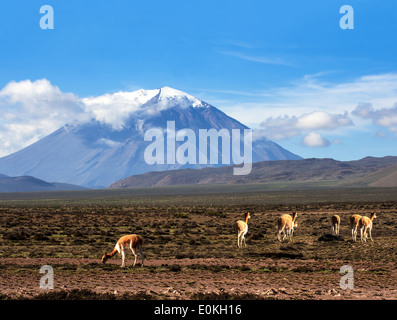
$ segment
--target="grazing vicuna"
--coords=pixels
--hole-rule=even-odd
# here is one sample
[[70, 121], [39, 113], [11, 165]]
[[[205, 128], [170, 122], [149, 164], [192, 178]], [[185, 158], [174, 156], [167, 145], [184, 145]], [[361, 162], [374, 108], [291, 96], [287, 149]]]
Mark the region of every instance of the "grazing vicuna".
[[[277, 237], [280, 242], [285, 240], [286, 238], [290, 240], [292, 240], [294, 229], [294, 228], [298, 226], [298, 223], [296, 222], [297, 212], [293, 212], [292, 216], [288, 214], [284, 214], [279, 217], [277, 221], [278, 232]], [[283, 237], [281, 240], [281, 233], [283, 233]]]
[[376, 213], [374, 212], [372, 212], [370, 218], [365, 216], [361, 217], [359, 224], [360, 228], [361, 242], [366, 242], [367, 236], [367, 230], [369, 233], [371, 241], [373, 241], [372, 237], [372, 233], [373, 219], [376, 218]]
[[122, 262], [121, 267], [125, 267], [125, 250], [130, 248], [135, 258], [133, 266], [135, 266], [137, 259], [137, 251], [138, 249], [142, 259], [142, 265], [143, 267], [145, 257], [143, 254], [143, 241], [142, 237], [135, 234], [131, 234], [122, 237], [118, 240], [112, 252], [107, 255], [106, 251], [102, 258], [102, 263], [106, 263], [107, 260], [112, 257], [117, 253], [120, 253], [122, 257]]
[[237, 245], [239, 249], [240, 247], [241, 249], [243, 242], [246, 247], [246, 243], [245, 236], [248, 231], [248, 220], [250, 217], [250, 213], [248, 212], [246, 212], [244, 217], [244, 221], [240, 220], [236, 221], [235, 224], [235, 229], [237, 236]]
[[340, 224], [341, 220], [339, 215], [333, 215], [331, 218], [331, 225], [333, 234], [337, 236], [339, 235]]
[[350, 217], [350, 225], [352, 236], [352, 240], [355, 241], [357, 240], [357, 230], [360, 222], [361, 216], [357, 214], [355, 214]]

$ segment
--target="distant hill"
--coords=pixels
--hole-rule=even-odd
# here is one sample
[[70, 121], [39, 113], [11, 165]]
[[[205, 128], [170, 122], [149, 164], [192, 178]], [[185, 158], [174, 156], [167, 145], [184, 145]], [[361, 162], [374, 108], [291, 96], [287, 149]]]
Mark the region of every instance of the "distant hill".
[[0, 192], [20, 192], [43, 191], [50, 191], [73, 190], [83, 190], [87, 188], [79, 186], [70, 184], [60, 183], [51, 183], [29, 176], [9, 177], [0, 173]]
[[140, 175], [135, 175], [116, 182], [109, 186], [109, 188], [119, 188], [165, 186], [176, 185], [209, 184], [237, 184], [260, 183], [273, 183], [282, 182], [287, 184], [290, 183], [295, 186], [300, 182], [304, 183], [311, 182], [333, 182], [333, 186], [397, 186], [397, 157], [388, 156], [383, 158], [367, 157], [360, 160], [352, 161], [339, 161], [331, 159], [314, 159], [266, 161], [254, 163], [251, 174], [244, 176], [235, 176], [232, 171], [234, 166], [230, 166], [217, 168], [187, 169], [156, 172], [150, 172]]
[[397, 187], [397, 165], [393, 165], [388, 167], [380, 169], [360, 180], [372, 187]]

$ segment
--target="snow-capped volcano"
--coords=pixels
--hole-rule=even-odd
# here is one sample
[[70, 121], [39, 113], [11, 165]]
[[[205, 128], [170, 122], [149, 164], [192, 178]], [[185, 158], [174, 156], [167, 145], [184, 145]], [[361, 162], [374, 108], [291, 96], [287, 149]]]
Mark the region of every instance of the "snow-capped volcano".
[[188, 106], [197, 107], [209, 107], [209, 105], [203, 101], [196, 98], [195, 97], [181, 91], [168, 87], [163, 87], [158, 90], [158, 97], [157, 101], [161, 104], [163, 104], [169, 107], [177, 105], [188, 107]]
[[92, 118], [100, 122], [109, 124], [115, 129], [121, 129], [128, 118], [133, 115], [143, 118], [149, 117], [167, 109], [177, 106], [182, 108], [193, 107], [208, 107], [208, 104], [184, 92], [168, 87], [163, 87], [158, 89], [148, 90], [141, 89], [133, 92], [119, 92], [111, 94], [107, 94], [96, 97], [90, 97], [82, 99], [88, 113], [92, 115]]
[[[145, 132], [154, 128], [167, 132], [167, 123], [173, 123], [176, 131], [189, 129], [198, 135], [200, 129], [228, 130], [237, 129], [243, 130], [248, 128], [213, 106], [184, 92], [167, 87], [153, 90], [139, 90], [132, 92], [120, 92], [82, 99], [88, 120], [68, 124], [26, 148], [0, 159], [0, 173], [12, 176], [28, 175], [48, 181], [55, 181], [91, 187], [96, 186], [107, 186], [116, 181], [135, 174], [140, 174], [151, 171], [185, 168], [199, 168], [213, 165], [209, 163], [181, 163], [148, 164], [144, 157], [145, 151], [151, 142], [144, 139]], [[252, 161], [291, 159], [301, 159], [266, 138], [260, 140], [254, 140], [252, 148]], [[184, 142], [176, 142], [176, 148]], [[221, 154], [220, 145], [218, 153]]]

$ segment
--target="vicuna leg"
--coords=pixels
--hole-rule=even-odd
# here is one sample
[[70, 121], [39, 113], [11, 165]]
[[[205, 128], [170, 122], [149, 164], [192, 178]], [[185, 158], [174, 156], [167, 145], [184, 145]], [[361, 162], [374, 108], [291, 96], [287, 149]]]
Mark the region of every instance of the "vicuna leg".
[[244, 234], [243, 232], [242, 237], [242, 241], [244, 242], [244, 246], [246, 246], [245, 232]]
[[287, 235], [288, 241], [292, 241], [293, 233], [293, 229], [289, 229], [287, 233]]
[[365, 227], [364, 231], [365, 241], [367, 241], [368, 235], [368, 227]]
[[142, 261], [142, 267], [144, 265], [144, 261], [145, 257], [143, 253], [143, 249], [141, 246], [139, 249], [141, 255]]
[[363, 227], [360, 229], [361, 235], [361, 241], [366, 242], [367, 240], [367, 227]]
[[292, 241], [294, 230], [294, 229], [291, 229], [290, 232], [290, 237]]
[[239, 231], [237, 234], [237, 245], [239, 249], [240, 247], [240, 238], [241, 234]]
[[283, 241], [281, 239], [281, 235], [282, 229], [280, 230], [278, 230], [277, 238], [279, 241], [279, 242]]
[[[280, 242], [284, 241], [285, 237], [285, 224], [284, 224], [281, 229], [278, 230], [278, 235], [277, 237]], [[283, 237], [281, 240], [281, 233], [283, 233]]]
[[[285, 233], [284, 228], [280, 230], [279, 229], [278, 235], [278, 239], [280, 242], [284, 241], [285, 237]], [[281, 239], [281, 234], [283, 234], [283, 236]]]
[[132, 248], [131, 249], [131, 250], [134, 256], [134, 261], [133, 266], [135, 266], [137, 259], [136, 251]]
[[125, 267], [125, 254], [124, 249], [121, 249], [122, 260], [122, 264], [121, 267]]
[[372, 235], [372, 227], [373, 226], [369, 227], [369, 233], [371, 241], [373, 242]]
[[358, 234], [357, 229], [357, 225], [354, 229], [354, 241], [357, 241], [357, 232]]

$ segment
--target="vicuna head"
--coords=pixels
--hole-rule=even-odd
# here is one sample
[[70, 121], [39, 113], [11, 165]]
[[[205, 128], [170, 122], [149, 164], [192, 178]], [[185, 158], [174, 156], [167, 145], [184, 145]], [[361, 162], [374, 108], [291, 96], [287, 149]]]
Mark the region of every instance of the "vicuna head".
[[372, 212], [371, 213], [370, 219], [373, 220], [375, 218], [377, 218], [376, 214], [374, 211]]
[[106, 262], [109, 258], [108, 254], [106, 253], [105, 252], [101, 260], [101, 263], [104, 263], [102, 264], [106, 263]]

